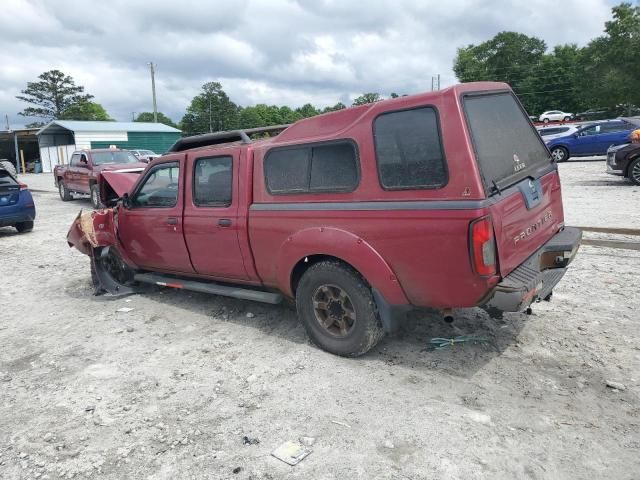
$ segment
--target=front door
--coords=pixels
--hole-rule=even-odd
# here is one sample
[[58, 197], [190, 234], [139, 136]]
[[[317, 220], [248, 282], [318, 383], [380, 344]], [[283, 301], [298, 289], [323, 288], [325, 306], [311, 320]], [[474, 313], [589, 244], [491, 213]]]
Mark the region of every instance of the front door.
[[223, 155], [214, 155], [190, 154], [188, 163], [190, 170], [187, 175], [189, 188], [185, 196], [184, 225], [184, 234], [190, 253], [193, 266], [197, 273], [223, 279], [248, 279], [239, 244], [239, 231], [247, 226], [239, 224], [238, 207], [240, 196], [238, 190], [239, 155], [237, 149], [231, 152], [227, 150]]
[[118, 216], [118, 230], [120, 239], [127, 253], [133, 262], [140, 267], [152, 270], [193, 273], [183, 234], [182, 214], [184, 203], [183, 199], [184, 173], [184, 155], [173, 155], [164, 162], [157, 165], [146, 172], [131, 194], [129, 208], [120, 208]]
[[601, 126], [599, 125], [593, 125], [580, 131], [574, 141], [571, 150], [571, 154], [584, 155], [596, 154], [594, 153], [598, 151], [598, 145]]

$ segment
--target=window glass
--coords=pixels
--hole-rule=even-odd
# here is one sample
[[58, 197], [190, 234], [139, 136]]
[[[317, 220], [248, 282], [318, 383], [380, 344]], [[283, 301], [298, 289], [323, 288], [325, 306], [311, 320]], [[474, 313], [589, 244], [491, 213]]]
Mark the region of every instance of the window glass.
[[358, 175], [355, 149], [353, 145], [349, 143], [339, 143], [335, 144], [320, 145], [312, 147], [312, 157], [310, 181], [310, 190], [321, 190], [325, 191], [338, 190], [352, 190], [357, 186], [358, 180]]
[[598, 134], [600, 133], [601, 127], [600, 125], [596, 125], [589, 127], [581, 131], [580, 135], [583, 136], [588, 136]]
[[178, 165], [173, 163], [160, 166], [152, 171], [146, 178], [143, 184], [134, 197], [133, 202], [133, 207], [172, 207], [176, 205], [178, 193], [179, 169]]
[[70, 163], [71, 166], [79, 166], [80, 164], [80, 154], [76, 153], [74, 153], [71, 158]]
[[374, 122], [374, 136], [379, 176], [382, 186], [387, 189], [433, 188], [446, 184], [446, 170], [441, 146], [436, 111], [428, 106], [417, 109], [387, 113], [380, 116]]
[[358, 185], [358, 169], [356, 149], [352, 142], [342, 142], [304, 146], [297, 148], [270, 151], [265, 160], [265, 171], [268, 190], [272, 193], [292, 193], [344, 191], [352, 191]]
[[139, 161], [132, 153], [128, 151], [116, 150], [112, 151], [92, 152], [92, 160], [94, 165], [115, 164], [138, 163]]
[[306, 147], [304, 148], [290, 148], [272, 151], [267, 154], [264, 163], [267, 186], [268, 190], [272, 193], [286, 193], [303, 192], [308, 191], [310, 159], [310, 149]]
[[526, 115], [515, 98], [511, 93], [493, 93], [480, 95], [468, 96], [464, 98], [464, 107], [477, 159], [487, 191], [497, 192], [497, 188], [505, 188], [525, 178], [538, 168], [550, 164], [552, 160], [542, 140], [528, 120]]
[[195, 163], [194, 186], [194, 203], [199, 206], [227, 206], [231, 204], [232, 200], [232, 157], [226, 156], [227, 157], [203, 158], [197, 159]]
[[630, 125], [620, 122], [610, 122], [612, 123], [603, 124], [601, 129], [603, 134], [604, 133], [608, 133], [619, 132], [633, 129]]

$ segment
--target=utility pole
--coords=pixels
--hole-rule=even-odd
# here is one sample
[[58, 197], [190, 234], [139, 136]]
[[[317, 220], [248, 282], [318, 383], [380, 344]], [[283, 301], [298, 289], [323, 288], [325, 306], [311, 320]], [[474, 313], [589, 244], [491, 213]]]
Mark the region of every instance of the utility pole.
[[6, 129], [7, 131], [10, 130], [10, 125], [8, 115], [5, 115], [6, 125]]
[[151, 78], [152, 85], [153, 107], [154, 123], [157, 123], [157, 103], [156, 98], [155, 79], [155, 75], [154, 66], [153, 62], [149, 62]]
[[211, 122], [211, 93], [209, 93], [209, 133], [213, 133], [213, 125]]
[[135, 116], [136, 112], [131, 112], [132, 117], [132, 121], [135, 121]]

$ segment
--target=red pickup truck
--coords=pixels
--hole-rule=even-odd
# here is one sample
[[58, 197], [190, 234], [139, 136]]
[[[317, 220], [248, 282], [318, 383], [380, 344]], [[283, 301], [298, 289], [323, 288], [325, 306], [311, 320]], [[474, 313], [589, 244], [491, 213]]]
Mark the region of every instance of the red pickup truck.
[[68, 165], [55, 165], [54, 170], [55, 183], [62, 201], [72, 200], [72, 193], [89, 194], [94, 208], [100, 208], [100, 197], [99, 193], [101, 176], [101, 171], [140, 172], [147, 166], [134, 155], [128, 151], [117, 149], [87, 149], [74, 152]]
[[494, 315], [527, 310], [533, 301], [548, 299], [580, 247], [581, 231], [564, 225], [560, 181], [555, 162], [507, 84], [486, 82], [458, 85], [444, 90], [368, 104], [299, 121], [273, 137], [251, 140], [252, 133], [265, 133], [267, 129], [215, 133], [180, 139], [165, 156], [151, 162], [141, 176], [103, 173], [111, 188], [103, 190], [103, 201], [115, 207], [79, 215], [68, 233], [67, 242], [90, 257], [95, 288], [115, 294], [131, 293], [147, 283], [273, 303], [294, 298], [300, 318], [312, 340], [327, 351], [348, 357], [363, 354], [400, 323], [405, 313], [413, 309], [437, 309], [449, 320], [457, 307], [482, 307]]

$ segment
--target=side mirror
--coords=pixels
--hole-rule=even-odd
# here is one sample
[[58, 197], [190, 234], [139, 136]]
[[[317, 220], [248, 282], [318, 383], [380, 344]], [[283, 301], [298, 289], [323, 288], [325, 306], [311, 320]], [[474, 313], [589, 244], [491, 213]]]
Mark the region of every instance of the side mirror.
[[575, 133], [572, 135], [574, 138], [578, 138], [581, 134], [582, 133]]
[[124, 193], [122, 197], [121, 198], [122, 204], [125, 209], [130, 209], [132, 205], [131, 199], [128, 193]]

